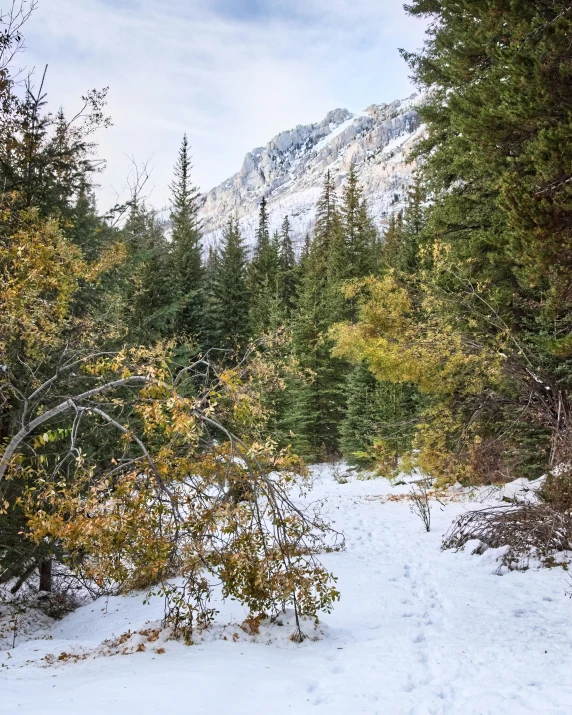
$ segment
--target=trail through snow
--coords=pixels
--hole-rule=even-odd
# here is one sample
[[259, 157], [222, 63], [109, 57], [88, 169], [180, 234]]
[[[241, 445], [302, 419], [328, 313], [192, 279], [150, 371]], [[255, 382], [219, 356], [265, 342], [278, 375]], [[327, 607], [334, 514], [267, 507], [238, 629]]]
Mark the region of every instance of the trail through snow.
[[192, 647], [173, 642], [160, 643], [165, 652], [149, 647], [145, 652], [47, 664], [44, 655], [96, 650], [102, 640], [144, 627], [161, 616], [161, 602], [142, 605], [142, 594], [96, 602], [75, 612], [37, 638], [0, 652], [0, 713], [30, 715], [149, 715], [280, 715], [284, 714], [371, 715], [508, 715], [523, 713], [572, 714], [572, 603], [565, 593], [571, 588], [566, 571], [558, 569], [498, 574], [495, 554], [490, 551], [481, 556], [440, 551], [441, 538], [456, 514], [471, 506], [467, 501], [433, 506], [433, 530], [428, 535], [406, 501], [387, 501], [388, 495], [408, 492], [408, 487], [392, 487], [384, 480], [335, 482], [330, 469], [322, 467], [313, 496], [327, 499], [326, 510], [347, 538], [347, 551], [323, 555], [323, 560], [338, 576], [342, 599], [332, 614], [321, 618], [322, 638], [297, 645], [288, 640], [292, 628], [275, 626], [269, 642], [255, 642], [238, 627], [245, 615], [236, 604], [223, 604], [214, 633]]

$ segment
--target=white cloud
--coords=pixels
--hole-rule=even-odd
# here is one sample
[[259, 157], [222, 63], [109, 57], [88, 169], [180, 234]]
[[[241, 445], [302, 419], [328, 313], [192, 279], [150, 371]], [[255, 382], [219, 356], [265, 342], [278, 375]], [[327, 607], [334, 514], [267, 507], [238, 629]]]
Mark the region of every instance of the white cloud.
[[202, 189], [209, 189], [238, 169], [246, 151], [269, 140], [277, 132], [297, 124], [320, 120], [328, 110], [341, 106], [357, 110], [375, 102], [390, 101], [411, 92], [407, 69], [396, 51], [399, 46], [414, 48], [421, 44], [423, 24], [406, 16], [399, 0], [42, 0], [27, 28], [28, 64], [50, 64], [47, 86], [51, 102], [73, 108], [86, 89], [110, 85], [109, 110], [115, 126], [100, 135], [101, 155], [108, 159], [108, 168], [102, 178], [101, 202], [109, 203], [112, 198], [111, 186], [120, 191], [130, 166], [125, 154], [143, 160], [153, 154], [153, 203], [160, 205], [168, 200], [167, 186], [182, 134], [186, 131], [193, 148], [196, 180]]

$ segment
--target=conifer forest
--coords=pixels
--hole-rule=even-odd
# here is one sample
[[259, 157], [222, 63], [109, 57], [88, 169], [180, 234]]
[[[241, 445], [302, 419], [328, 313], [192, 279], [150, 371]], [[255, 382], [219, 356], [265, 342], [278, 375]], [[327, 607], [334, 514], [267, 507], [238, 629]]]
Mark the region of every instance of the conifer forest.
[[[291, 131], [291, 155], [274, 143], [247, 156], [254, 166], [263, 152], [279, 180], [263, 172], [230, 204], [231, 179], [207, 196], [196, 180], [191, 132], [182, 133], [173, 155], [167, 205], [154, 205], [150, 164], [133, 160], [126, 195], [105, 206], [99, 195], [109, 157], [101, 156], [101, 136], [122, 119], [108, 113], [114, 77], [105, 75], [72, 106], [51, 94], [51, 67], [28, 67], [29, 32], [42, 5], [55, 7], [59, 0], [0, 0], [0, 714], [275, 713], [346, 715], [572, 713], [572, 323], [572, 1], [559, 0], [413, 0], [396, 10], [404, 21], [424, 22], [423, 45], [398, 51], [417, 94], [409, 104], [386, 105]], [[318, 176], [307, 221], [292, 198], [311, 171], [296, 173], [295, 156]], [[402, 178], [372, 190], [372, 170], [391, 175], [393, 160]], [[412, 137], [403, 156], [391, 144]]]

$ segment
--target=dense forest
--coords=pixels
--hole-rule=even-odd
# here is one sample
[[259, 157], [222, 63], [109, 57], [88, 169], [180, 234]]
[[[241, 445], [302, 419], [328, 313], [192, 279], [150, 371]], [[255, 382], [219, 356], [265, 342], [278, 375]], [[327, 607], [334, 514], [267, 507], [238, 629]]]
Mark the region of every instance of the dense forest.
[[[338, 594], [334, 580], [314, 554], [340, 544], [318, 512], [301, 512], [290, 496], [291, 483], [305, 480], [307, 463], [339, 459], [387, 478], [416, 467], [443, 486], [492, 484], [550, 474], [541, 493], [549, 512], [568, 513], [572, 505], [572, 176], [572, 7], [563, 0], [415, 0], [406, 12], [431, 20], [424, 48], [418, 54], [402, 51], [414, 79], [429, 97], [420, 111], [428, 130], [414, 153], [417, 168], [404, 211], [389, 217], [385, 232], [377, 231], [355, 170], [338, 189], [326, 171], [314, 228], [297, 256], [288, 215], [277, 233], [270, 232], [266, 200], [261, 200], [255, 247], [247, 249], [237, 219], [229, 220], [220, 246], [206, 248], [201, 235], [199, 190], [193, 183], [191, 149], [184, 136], [173, 173], [168, 217], [145, 200], [145, 171], [137, 172], [128, 201], [101, 214], [94, 199], [102, 164], [97, 157], [97, 133], [108, 125], [105, 90], [88, 90], [73, 118], [49, 111], [42, 78], [15, 72], [30, 8], [26, 3], [3, 16], [0, 40], [0, 431], [0, 580], [16, 590], [39, 573], [41, 590], [51, 590], [53, 564], [61, 564], [97, 592], [162, 586], [171, 603], [171, 623], [184, 630], [209, 622], [210, 573], [222, 581], [225, 594], [245, 602], [253, 612], [270, 612], [288, 602], [302, 615], [330, 609]], [[185, 587], [168, 586], [169, 576], [183, 573]]]

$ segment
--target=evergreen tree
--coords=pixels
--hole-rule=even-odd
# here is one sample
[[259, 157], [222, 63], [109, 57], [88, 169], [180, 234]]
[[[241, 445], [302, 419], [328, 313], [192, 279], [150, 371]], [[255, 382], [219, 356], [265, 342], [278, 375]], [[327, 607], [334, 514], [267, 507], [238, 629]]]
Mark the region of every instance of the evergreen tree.
[[376, 267], [377, 231], [367, 208], [367, 204], [353, 164], [352, 163], [343, 191], [340, 211], [341, 227], [347, 249], [347, 263], [346, 274], [348, 278], [360, 278], [372, 274]]
[[[342, 277], [349, 279], [358, 279], [373, 274], [376, 266], [378, 243], [378, 234], [372, 219], [368, 211], [362, 188], [358, 180], [354, 165], [352, 164], [343, 190], [340, 211], [340, 224], [345, 246], [345, 267]], [[357, 317], [357, 310], [355, 300], [348, 300], [346, 306], [346, 315], [350, 320], [355, 321]]]
[[317, 213], [313, 239], [308, 248], [308, 254], [302, 257], [296, 309], [292, 321], [292, 336], [294, 353], [307, 377], [292, 386], [284, 421], [297, 436], [294, 446], [308, 456], [319, 457], [336, 452], [338, 448], [338, 427], [343, 415], [344, 403], [344, 385], [347, 368], [346, 362], [331, 356], [332, 343], [327, 334], [329, 327], [344, 317], [344, 301], [340, 288], [340, 280], [344, 273], [345, 248], [333, 183], [329, 171], [325, 177], [322, 193], [317, 206]]
[[[522, 457], [518, 475], [546, 473], [558, 450], [549, 447], [547, 428], [559, 424], [552, 439], [569, 450], [572, 439], [561, 434], [562, 423], [552, 417], [568, 399], [572, 383], [570, 336], [572, 329], [572, 185], [569, 180], [572, 157], [572, 121], [568, 109], [572, 104], [572, 85], [569, 80], [572, 21], [567, 5], [557, 0], [491, 3], [466, 0], [415, 0], [407, 7], [410, 14], [431, 18], [431, 30], [423, 52], [405, 55], [418, 83], [434, 89], [422, 112], [428, 127], [428, 138], [419, 146], [424, 186], [433, 198], [425, 217], [427, 245], [423, 251], [432, 299], [440, 301], [449, 325], [462, 334], [465, 343], [506, 357], [503, 383], [494, 395], [488, 388], [470, 404], [456, 400], [451, 407], [460, 425], [449, 447], [462, 454], [467, 423], [483, 445], [494, 443], [500, 461], [497, 472], [510, 473]], [[522, 414], [530, 415], [525, 425]]]
[[309, 233], [306, 233], [302, 247], [298, 263], [297, 263], [295, 271], [296, 295], [294, 302], [294, 305], [296, 305], [298, 293], [299, 294], [301, 285], [308, 266], [312, 241]]
[[[374, 462], [388, 473], [397, 467], [397, 460], [406, 447], [411, 447], [411, 424], [414, 414], [412, 395], [416, 394], [414, 388], [376, 381], [363, 362], [353, 367], [348, 367], [348, 377], [345, 389], [346, 410], [340, 426], [340, 446], [345, 457], [350, 461], [364, 465], [370, 465]], [[353, 166], [352, 165], [344, 189], [341, 209], [342, 225], [347, 247], [348, 263], [347, 277], [357, 279], [375, 274], [384, 262], [387, 267], [396, 268], [403, 259], [406, 244], [401, 217], [391, 217], [382, 251], [378, 237], [378, 233], [368, 212], [366, 203]], [[346, 318], [351, 322], [356, 322], [358, 315], [357, 299], [350, 299], [346, 306]]]
[[[67, 225], [68, 240], [80, 248], [85, 259], [93, 263], [100, 259], [103, 252], [112, 251], [115, 256], [123, 249], [124, 236], [120, 230], [108, 224], [105, 218], [98, 214], [93, 190], [89, 186], [85, 186], [80, 191], [75, 202], [68, 207], [69, 218]], [[114, 325], [113, 331], [120, 342], [124, 337], [124, 330], [121, 324], [127, 280], [127, 271], [119, 265], [115, 270], [106, 272], [96, 284], [85, 282], [76, 294], [73, 306], [74, 314], [101, 323], [103, 333], [109, 333]]]
[[160, 339], [173, 336], [176, 313], [176, 304], [173, 299], [172, 264], [169, 241], [167, 240], [165, 222], [160, 219], [157, 212], [142, 204], [133, 206], [130, 215], [123, 232], [129, 252], [128, 259], [123, 268], [126, 277], [127, 285], [124, 305], [126, 313], [125, 320], [130, 343], [149, 345]]
[[207, 259], [204, 268], [204, 298], [203, 319], [202, 340], [203, 348], [207, 350], [218, 346], [219, 341], [221, 337], [218, 325], [218, 316], [219, 312], [217, 294], [217, 281], [220, 265], [220, 257], [219, 252], [216, 247], [210, 245], [208, 251]]
[[59, 216], [67, 220], [71, 218], [70, 213], [79, 194], [91, 186], [98, 166], [92, 155], [93, 145], [90, 136], [98, 127], [108, 126], [110, 121], [104, 114], [107, 90], [99, 91], [92, 90], [85, 97], [85, 108], [69, 122], [61, 109], [54, 115], [46, 111], [47, 98], [43, 88], [45, 72], [37, 92], [28, 81], [22, 100], [11, 94], [12, 83], [4, 76], [0, 90], [4, 93], [0, 102], [0, 183], [4, 192], [13, 196], [13, 208], [34, 207], [44, 216]]
[[280, 297], [284, 307], [285, 315], [290, 315], [294, 303], [296, 292], [296, 260], [290, 233], [291, 229], [289, 218], [285, 216], [281, 229], [279, 240], [279, 268], [278, 270]]
[[403, 249], [404, 238], [403, 213], [400, 211], [397, 215], [393, 213], [390, 215], [388, 224], [383, 234], [383, 238], [379, 254], [379, 268], [383, 269], [396, 268], [400, 265], [400, 259]]
[[572, 330], [572, 213], [570, 176], [572, 121], [563, 107], [572, 106], [572, 86], [569, 81], [571, 17], [562, 1], [477, 3], [470, 0], [415, 0], [406, 8], [411, 14], [431, 18], [429, 36], [422, 53], [406, 55], [418, 83], [433, 89], [422, 111], [429, 135], [417, 148], [421, 171], [410, 192], [403, 220], [391, 222], [385, 262], [394, 272], [371, 284], [360, 324], [340, 330], [340, 354], [366, 360], [378, 378], [398, 384], [414, 376], [419, 389], [431, 396], [430, 405], [420, 417], [415, 442], [420, 465], [441, 479], [492, 480], [547, 472], [555, 463], [568, 463], [572, 448], [572, 431], [569, 418], [562, 420], [561, 406], [569, 404], [572, 381], [570, 334]]
[[212, 344], [220, 348], [232, 351], [237, 354], [246, 348], [250, 336], [249, 313], [249, 303], [246, 250], [241, 237], [237, 219], [230, 219], [225, 229], [220, 252], [214, 262], [216, 273], [214, 277], [214, 304], [212, 313], [213, 325], [211, 331], [213, 337]]
[[376, 465], [387, 476], [394, 474], [399, 466], [399, 458], [411, 449], [419, 407], [418, 393], [413, 386], [379, 381], [374, 378], [364, 362], [356, 365], [349, 376], [346, 387], [346, 395], [347, 405], [345, 417], [340, 427], [340, 444], [345, 458], [350, 462], [362, 466]]
[[69, 235], [70, 240], [81, 249], [84, 256], [91, 261], [96, 260], [101, 251], [119, 238], [117, 231], [109, 227], [105, 221], [98, 213], [93, 189], [87, 186], [81, 188], [75, 201], [71, 202], [68, 210], [70, 214]]
[[191, 172], [192, 166], [186, 134], [183, 138], [174, 172], [175, 178], [171, 185], [172, 205], [170, 217], [172, 225], [172, 257], [174, 289], [174, 295], [176, 302], [175, 328], [177, 332], [196, 338], [201, 334], [203, 326], [204, 292], [204, 274], [202, 263], [201, 233], [198, 216], [198, 190], [191, 183]]
[[311, 242], [311, 238], [309, 233], [306, 233], [301, 253], [301, 258], [300, 262], [308, 258], [310, 254]]
[[337, 206], [337, 200], [335, 188], [331, 174], [329, 170], [325, 173], [321, 196], [316, 205], [316, 219], [312, 244], [310, 252], [310, 260], [313, 265], [313, 270], [317, 273], [321, 271], [330, 282], [339, 280], [347, 276], [348, 257], [341, 222], [340, 213]]
[[407, 194], [407, 203], [404, 211], [390, 217], [389, 223], [384, 235], [382, 245], [379, 252], [379, 262], [382, 268], [392, 268], [409, 277], [414, 279], [422, 264], [420, 251], [425, 240], [424, 235], [425, 220], [424, 215], [424, 195], [423, 182], [420, 174], [416, 173]]
[[250, 299], [250, 327], [253, 335], [261, 335], [272, 327], [272, 316], [276, 314], [272, 306], [276, 303], [278, 290], [277, 284], [279, 265], [279, 241], [275, 234], [271, 240], [269, 229], [269, 220], [266, 200], [263, 196], [259, 213], [259, 224], [256, 234], [256, 243], [252, 260], [248, 271]]

